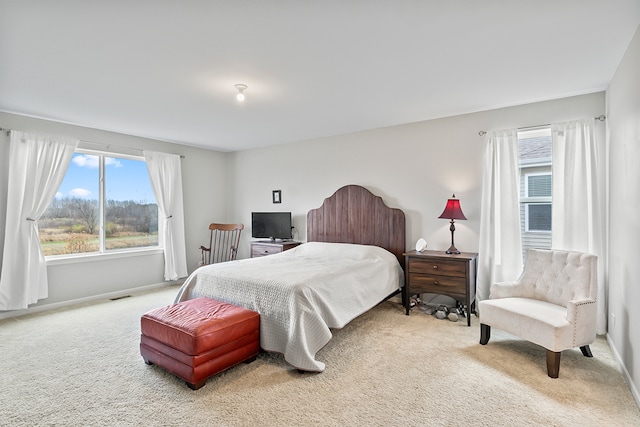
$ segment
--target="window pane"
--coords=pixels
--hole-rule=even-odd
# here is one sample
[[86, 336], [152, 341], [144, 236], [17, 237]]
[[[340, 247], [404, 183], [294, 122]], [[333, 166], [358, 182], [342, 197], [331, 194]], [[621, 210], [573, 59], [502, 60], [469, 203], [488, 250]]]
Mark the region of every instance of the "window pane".
[[520, 175], [521, 222], [523, 257], [529, 248], [551, 248], [552, 175], [552, 151], [551, 130], [549, 126], [544, 126], [518, 131], [518, 144]]
[[[154, 246], [158, 246], [158, 215], [156, 201], [150, 184], [145, 161], [136, 159], [108, 157], [98, 154], [79, 151], [75, 153], [57, 195], [38, 222], [41, 245], [45, 256], [100, 252], [102, 247], [107, 250]], [[101, 157], [104, 162], [103, 176], [105, 197], [100, 200], [100, 191], [101, 173], [100, 169]], [[100, 213], [104, 210], [104, 220]]]
[[99, 251], [99, 156], [77, 153], [73, 157], [63, 181], [54, 199], [38, 222], [39, 235], [44, 255], [55, 255], [94, 252]]
[[528, 231], [551, 231], [551, 218], [552, 208], [551, 204], [527, 204], [528, 214]]
[[151, 187], [145, 161], [105, 157], [105, 193], [106, 197], [105, 214], [105, 250], [112, 250], [152, 246], [158, 246], [158, 214], [156, 201]]
[[527, 178], [527, 197], [552, 197], [552, 184], [551, 175], [529, 175]]
[[518, 132], [519, 160], [521, 165], [540, 164], [550, 164], [552, 156], [551, 137], [550, 127], [546, 127], [538, 129]]

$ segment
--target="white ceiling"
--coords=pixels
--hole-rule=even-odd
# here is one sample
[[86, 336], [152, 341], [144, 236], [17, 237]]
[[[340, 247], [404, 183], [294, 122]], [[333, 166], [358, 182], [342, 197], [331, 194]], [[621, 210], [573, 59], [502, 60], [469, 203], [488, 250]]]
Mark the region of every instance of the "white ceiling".
[[[640, 22], [640, 0], [345, 0], [307, 1], [265, 0], [206, 1], [128, 0], [93, 1], [79, 0], [0, 0], [0, 110], [85, 126], [226, 151], [233, 151], [303, 140], [605, 90]], [[242, 105], [235, 100], [235, 83], [247, 84], [246, 100]]]

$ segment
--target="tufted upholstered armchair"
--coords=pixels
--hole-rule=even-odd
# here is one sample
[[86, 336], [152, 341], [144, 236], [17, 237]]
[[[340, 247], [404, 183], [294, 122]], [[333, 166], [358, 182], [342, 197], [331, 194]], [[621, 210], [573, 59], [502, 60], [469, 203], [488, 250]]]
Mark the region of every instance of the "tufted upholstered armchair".
[[490, 338], [491, 326], [541, 346], [547, 349], [547, 369], [549, 378], [557, 378], [559, 373], [560, 357], [563, 350], [579, 347], [585, 357], [592, 357], [589, 345], [595, 340], [596, 334], [597, 256], [585, 253], [553, 250], [530, 249], [527, 253], [523, 272], [517, 281], [492, 284], [490, 291], [490, 299], [479, 302], [478, 307], [481, 330], [480, 344], [486, 345]]

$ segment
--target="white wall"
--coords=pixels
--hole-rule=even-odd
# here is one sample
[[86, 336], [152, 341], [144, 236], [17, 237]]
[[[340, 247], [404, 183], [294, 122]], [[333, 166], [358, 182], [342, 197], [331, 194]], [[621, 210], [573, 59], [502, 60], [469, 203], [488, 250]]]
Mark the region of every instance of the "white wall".
[[[231, 154], [234, 174], [233, 190], [235, 194], [233, 205], [233, 219], [250, 225], [250, 212], [261, 210], [280, 210], [292, 212], [299, 240], [306, 240], [306, 212], [317, 207], [339, 187], [349, 184], [363, 185], [382, 198], [388, 206], [404, 209], [407, 220], [407, 245], [410, 249], [420, 237], [425, 238], [430, 249], [446, 250], [450, 243], [449, 222], [439, 218], [448, 197], [455, 193], [468, 220], [456, 222], [455, 243], [460, 251], [477, 252], [478, 246], [483, 151], [485, 139], [477, 132], [513, 127], [525, 127], [579, 118], [599, 116], [605, 112], [604, 93], [592, 94], [421, 122], [260, 149], [238, 152]], [[239, 257], [249, 257], [250, 228], [244, 235]], [[272, 204], [271, 191], [282, 189], [282, 204]], [[605, 124], [598, 122], [603, 130]]]
[[[0, 126], [20, 130], [33, 130], [72, 136], [85, 141], [169, 152], [186, 156], [182, 163], [185, 205], [186, 238], [189, 270], [193, 272], [199, 260], [198, 246], [206, 241], [206, 230], [209, 222], [242, 222], [247, 226], [239, 252], [239, 258], [249, 257], [250, 211], [291, 210], [299, 240], [306, 240], [306, 213], [343, 185], [360, 184], [381, 196], [387, 205], [403, 209], [407, 217], [407, 248], [411, 248], [419, 237], [424, 237], [431, 249], [446, 249], [450, 243], [449, 222], [438, 218], [447, 200], [455, 192], [469, 221], [458, 221], [456, 227], [456, 245], [461, 251], [476, 252], [478, 247], [481, 175], [484, 138], [477, 134], [482, 130], [529, 126], [577, 118], [597, 116], [604, 113], [604, 92], [588, 95], [433, 120], [266, 148], [232, 153], [223, 153], [4, 113], [0, 113]], [[162, 283], [162, 255], [140, 256], [72, 264], [49, 265], [50, 296], [37, 305], [43, 305]], [[0, 221], [4, 222], [8, 144], [0, 140], [0, 163], [3, 167], [0, 177]], [[282, 204], [272, 204], [271, 191], [282, 190]]]
[[[184, 193], [186, 240], [189, 272], [197, 267], [200, 258], [199, 246], [206, 242], [208, 225], [212, 222], [227, 221], [229, 186], [231, 181], [228, 160], [228, 154], [148, 139], [10, 114], [0, 112], [0, 127], [28, 131], [38, 131], [75, 137], [83, 141], [159, 151], [183, 155], [182, 165]], [[114, 258], [99, 257], [94, 261], [48, 265], [49, 297], [30, 307], [41, 306], [106, 294], [112, 294], [136, 288], [162, 283], [164, 267], [162, 253], [142, 256], [130, 256]], [[4, 132], [0, 137], [0, 219], [0, 266], [4, 236], [5, 212], [7, 189], [7, 173], [9, 148], [8, 138]]]
[[637, 216], [640, 208], [640, 27], [639, 27], [607, 91], [607, 114], [610, 157], [609, 246], [610, 250], [609, 263], [609, 314], [608, 337], [614, 351], [621, 360], [631, 381], [636, 400], [640, 403], [640, 299], [640, 264], [637, 259], [640, 254], [640, 221]]

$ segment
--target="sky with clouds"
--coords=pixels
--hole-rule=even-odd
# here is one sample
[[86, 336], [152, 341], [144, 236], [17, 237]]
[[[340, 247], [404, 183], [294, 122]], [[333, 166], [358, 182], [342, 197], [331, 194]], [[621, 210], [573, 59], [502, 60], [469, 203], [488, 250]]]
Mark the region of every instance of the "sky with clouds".
[[[105, 179], [106, 199], [111, 200], [130, 200], [147, 203], [155, 203], [155, 198], [151, 187], [145, 162], [141, 161], [119, 158], [105, 158]], [[99, 196], [99, 157], [93, 155], [76, 153], [73, 157], [69, 168], [56, 196], [57, 198], [68, 197], [76, 197], [96, 200]]]

